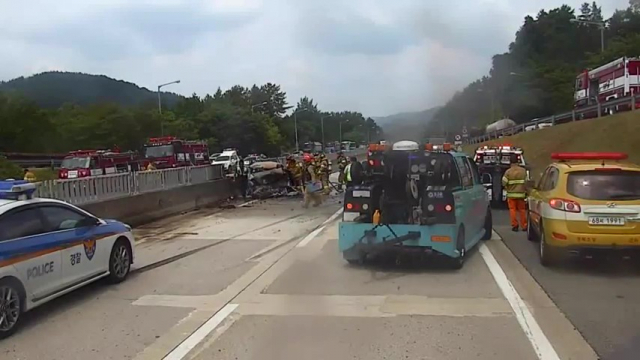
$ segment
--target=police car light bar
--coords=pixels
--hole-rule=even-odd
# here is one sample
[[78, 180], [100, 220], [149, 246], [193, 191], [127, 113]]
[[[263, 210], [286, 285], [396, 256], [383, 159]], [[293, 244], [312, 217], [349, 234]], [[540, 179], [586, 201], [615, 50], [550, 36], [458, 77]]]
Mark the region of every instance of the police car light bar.
[[554, 160], [564, 161], [571, 160], [624, 160], [628, 158], [628, 154], [624, 153], [608, 152], [583, 152], [581, 153], [552, 153], [550, 157]]
[[3, 181], [0, 181], [0, 199], [11, 200], [24, 200], [32, 198], [33, 194], [37, 189], [36, 185], [24, 180], [7, 180]]

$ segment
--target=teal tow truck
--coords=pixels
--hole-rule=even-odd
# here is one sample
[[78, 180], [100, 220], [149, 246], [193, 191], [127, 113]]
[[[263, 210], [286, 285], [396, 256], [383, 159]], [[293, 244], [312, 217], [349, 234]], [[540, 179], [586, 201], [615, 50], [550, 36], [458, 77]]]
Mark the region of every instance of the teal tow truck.
[[453, 151], [450, 144], [426, 144], [422, 146], [413, 141], [401, 141], [392, 145], [370, 144], [367, 155], [367, 163], [362, 183], [349, 187], [345, 192], [343, 217], [339, 225], [339, 250], [349, 263], [362, 264], [367, 258], [385, 254], [401, 255], [411, 252], [423, 255], [444, 255], [455, 269], [463, 268], [467, 252], [481, 240], [489, 240], [492, 234], [492, 217], [490, 203], [479, 175], [476, 163], [463, 153]]

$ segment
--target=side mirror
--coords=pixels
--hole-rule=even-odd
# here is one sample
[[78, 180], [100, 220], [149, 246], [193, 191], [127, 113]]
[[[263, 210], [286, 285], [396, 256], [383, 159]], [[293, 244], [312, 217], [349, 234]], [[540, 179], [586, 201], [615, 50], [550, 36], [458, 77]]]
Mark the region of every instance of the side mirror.
[[526, 188], [529, 189], [535, 189], [536, 185], [534, 180], [527, 180], [525, 183]]
[[77, 223], [77, 227], [91, 227], [99, 225], [100, 223], [99, 219], [98, 219], [94, 217], [88, 217], [81, 220]]

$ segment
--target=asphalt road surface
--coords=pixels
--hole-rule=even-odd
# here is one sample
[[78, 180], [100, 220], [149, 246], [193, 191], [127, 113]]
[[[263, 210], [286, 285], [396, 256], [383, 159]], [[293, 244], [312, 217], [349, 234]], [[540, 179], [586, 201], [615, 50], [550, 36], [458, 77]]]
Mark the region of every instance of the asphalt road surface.
[[[447, 269], [437, 263], [350, 266], [342, 259], [337, 249], [337, 222], [340, 218], [340, 198], [333, 197], [317, 208], [302, 210], [298, 199], [284, 198], [252, 203], [239, 208], [222, 210], [206, 209], [163, 220], [134, 230], [139, 241], [135, 273], [124, 283], [112, 286], [99, 283], [63, 297], [30, 313], [23, 328], [12, 337], [0, 342], [0, 359], [168, 359], [221, 359], [291, 360], [308, 359], [427, 359], [448, 360], [471, 359], [509, 360], [562, 359], [591, 360], [597, 358], [592, 349], [503, 243], [497, 235], [471, 252], [464, 268], [458, 271]], [[589, 293], [575, 296], [596, 296], [610, 286], [604, 281]], [[595, 312], [619, 311], [603, 304]], [[582, 311], [582, 302], [576, 306], [564, 311]], [[581, 318], [588, 323], [594, 315]], [[622, 288], [621, 296], [632, 290]], [[565, 282], [563, 294], [571, 286]]]
[[616, 261], [600, 259], [575, 259], [557, 267], [549, 269], [542, 267], [539, 262], [537, 243], [528, 242], [524, 232], [515, 233], [511, 231], [507, 210], [494, 212], [494, 230], [500, 234], [507, 246], [541, 286], [559, 308], [575, 326], [603, 360], [617, 360], [640, 359], [640, 272], [637, 265], [638, 260]]

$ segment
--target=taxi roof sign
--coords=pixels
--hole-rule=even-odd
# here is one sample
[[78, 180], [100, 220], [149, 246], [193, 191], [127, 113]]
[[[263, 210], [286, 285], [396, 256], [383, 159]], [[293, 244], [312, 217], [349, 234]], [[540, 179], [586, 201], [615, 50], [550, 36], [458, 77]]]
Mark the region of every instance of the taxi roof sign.
[[27, 181], [23, 180], [13, 180], [9, 179], [9, 180], [0, 181], [0, 199], [11, 200], [25, 200], [31, 198], [36, 190], [36, 185]]
[[568, 152], [566, 153], [552, 153], [550, 157], [554, 160], [564, 161], [573, 160], [625, 160], [628, 158], [628, 154], [624, 153], [614, 152]]

